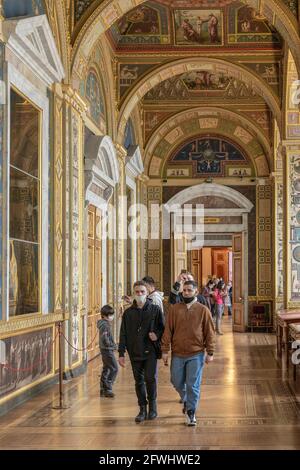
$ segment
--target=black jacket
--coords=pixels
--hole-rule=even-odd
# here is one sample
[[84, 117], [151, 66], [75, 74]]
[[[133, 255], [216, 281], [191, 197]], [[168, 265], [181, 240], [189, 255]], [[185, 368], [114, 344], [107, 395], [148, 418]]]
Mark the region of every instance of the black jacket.
[[147, 300], [143, 308], [139, 309], [135, 302], [125, 311], [122, 320], [120, 332], [119, 347], [119, 356], [123, 358], [127, 349], [127, 351], [131, 360], [146, 360], [150, 352], [156, 352], [152, 342], [149, 337], [149, 333], [153, 331], [160, 340], [164, 331], [164, 319], [163, 314], [160, 308], [149, 300]]
[[[177, 282], [176, 281], [171, 291], [169, 298], [169, 303], [172, 304], [182, 303], [183, 302], [183, 298], [182, 293], [179, 292], [180, 286], [181, 285]], [[198, 294], [197, 297], [197, 301], [203, 305], [210, 309], [210, 306], [206, 298], [202, 294]]]
[[107, 320], [102, 319], [97, 322], [97, 327], [99, 330], [99, 344], [100, 350], [108, 350], [112, 351], [117, 349], [117, 346], [114, 340], [112, 333], [110, 324], [108, 320]]

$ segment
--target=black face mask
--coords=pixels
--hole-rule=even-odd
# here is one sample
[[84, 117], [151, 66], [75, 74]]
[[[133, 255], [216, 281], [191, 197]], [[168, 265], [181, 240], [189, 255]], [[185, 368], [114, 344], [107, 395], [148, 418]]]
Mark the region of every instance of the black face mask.
[[191, 297], [183, 297], [183, 300], [185, 304], [188, 304], [192, 302], [195, 298], [195, 296]]

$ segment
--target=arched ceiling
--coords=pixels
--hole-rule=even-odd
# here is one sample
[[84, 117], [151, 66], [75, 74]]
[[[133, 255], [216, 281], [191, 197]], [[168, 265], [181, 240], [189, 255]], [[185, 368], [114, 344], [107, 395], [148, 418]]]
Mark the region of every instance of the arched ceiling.
[[169, 158], [181, 144], [193, 137], [210, 136], [223, 136], [240, 148], [247, 157], [250, 166], [253, 166], [256, 176], [265, 176], [269, 173], [272, 166], [271, 157], [271, 150], [267, 138], [262, 132], [258, 132], [254, 123], [242, 116], [232, 111], [216, 108], [199, 108], [192, 110], [184, 111], [166, 120], [158, 129], [149, 141], [145, 150], [145, 171], [151, 177], [161, 177], [166, 176]]
[[[102, 1], [98, 0], [90, 1], [74, 0], [74, 18], [78, 19], [77, 24], [74, 24], [73, 37], [73, 71], [75, 75], [79, 65], [82, 61], [86, 61], [97, 40], [101, 34], [105, 32], [129, 12], [139, 5], [147, 4], [145, 0], [106, 0]], [[299, 28], [297, 19], [294, 13], [294, 9], [293, 2], [289, 1], [275, 0], [249, 0], [238, 3], [247, 5], [253, 8], [256, 18], [253, 18], [254, 24], [267, 18], [270, 28], [274, 27], [286, 42], [290, 48], [298, 70], [300, 70], [300, 49]], [[200, 9], [213, 9], [216, 13], [216, 9], [223, 10], [231, 7], [231, 4], [235, 4], [238, 2], [232, 2], [222, 1], [220, 6], [220, 1], [216, 2], [188, 0], [183, 2], [175, 2], [171, 0], [162, 2], [159, 0], [156, 2], [163, 6], [169, 6], [172, 10], [188, 9], [196, 11], [197, 16]], [[240, 21], [240, 28], [243, 28], [243, 33], [249, 31], [249, 26], [245, 17], [245, 21]], [[223, 24], [223, 19], [219, 18], [219, 29]], [[224, 23], [223, 31], [227, 31], [228, 25]], [[182, 36], [177, 36], [177, 40], [181, 41]], [[257, 31], [251, 31], [254, 35]], [[203, 20], [208, 20], [205, 16]]]
[[[75, 87], [85, 79], [88, 63], [97, 40], [101, 40], [104, 48], [110, 52], [115, 81], [113, 87], [117, 112], [117, 142], [123, 146], [125, 128], [129, 118], [135, 116], [134, 125], [143, 129], [146, 171], [155, 167], [154, 160], [158, 157], [156, 148], [164, 147], [166, 141], [165, 128], [173, 135], [185, 126], [184, 137], [213, 131], [219, 135], [235, 139], [236, 144], [251, 150], [251, 161], [256, 175], [266, 175], [272, 167], [271, 148], [273, 126], [276, 121], [282, 136], [285, 119], [282, 112], [285, 90], [283, 80], [287, 45], [293, 55], [296, 69], [300, 70], [300, 47], [297, 3], [292, 1], [274, 0], [250, 0], [246, 1], [218, 0], [109, 0], [97, 1], [74, 1], [73, 60], [72, 82]], [[200, 125], [199, 121], [211, 123], [218, 119], [218, 126], [214, 129]], [[185, 115], [186, 122], [174, 125], [173, 130], [167, 127]], [[200, 114], [193, 117], [185, 114], [196, 108]], [[170, 147], [165, 151], [163, 160], [166, 161]], [[156, 173], [163, 174], [163, 163], [162, 164]], [[153, 138], [157, 144], [153, 148]]]
[[[254, 93], [262, 97], [268, 105], [280, 126], [281, 120], [280, 101], [270, 86], [258, 78], [254, 72], [250, 72], [243, 66], [217, 59], [188, 58], [175, 61], [162, 66], [149, 73], [132, 88], [123, 103], [120, 110], [119, 129], [119, 141], [122, 141], [127, 120], [135, 106], [156, 87], [163, 87], [166, 81], [175, 77], [180, 77], [184, 76], [187, 81], [192, 74], [199, 71], [208, 70], [219, 76], [222, 75], [228, 80], [235, 80], [232, 84], [235, 88], [235, 82], [238, 88], [240, 83], [245, 83], [248, 94]], [[161, 100], [158, 96], [157, 101]], [[215, 96], [214, 101], [218, 100]]]

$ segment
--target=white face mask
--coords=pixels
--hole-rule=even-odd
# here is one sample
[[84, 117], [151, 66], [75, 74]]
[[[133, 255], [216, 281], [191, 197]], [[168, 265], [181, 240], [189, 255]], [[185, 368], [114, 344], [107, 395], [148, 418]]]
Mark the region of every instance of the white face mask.
[[142, 305], [146, 302], [147, 296], [148, 295], [135, 295], [135, 300], [138, 305]]
[[108, 321], [111, 322], [114, 320], [115, 316], [114, 315], [110, 315], [109, 317], [108, 315]]

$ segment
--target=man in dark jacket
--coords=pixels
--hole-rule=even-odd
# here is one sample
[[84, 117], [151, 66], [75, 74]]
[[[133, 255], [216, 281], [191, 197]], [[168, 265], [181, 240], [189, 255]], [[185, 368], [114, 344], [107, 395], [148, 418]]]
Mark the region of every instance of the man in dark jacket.
[[[119, 363], [121, 367], [125, 367], [125, 352], [127, 351], [130, 359], [135, 381], [135, 385], [140, 411], [135, 420], [138, 424], [147, 418], [151, 420], [157, 418], [157, 406], [156, 402], [157, 396], [157, 345], [164, 331], [164, 319], [161, 309], [147, 298], [148, 294], [146, 284], [142, 281], [134, 283], [134, 299], [133, 303], [125, 312], [122, 319], [119, 344]], [[149, 405], [149, 412], [147, 416], [147, 398]]]
[[[194, 281], [194, 276], [190, 273], [181, 273], [178, 277], [171, 290], [169, 298], [169, 302], [171, 305], [184, 302], [183, 301], [183, 297], [182, 293], [184, 282], [189, 281]], [[208, 308], [210, 308], [209, 302], [207, 300], [204, 295], [198, 293], [197, 297], [197, 301]]]

